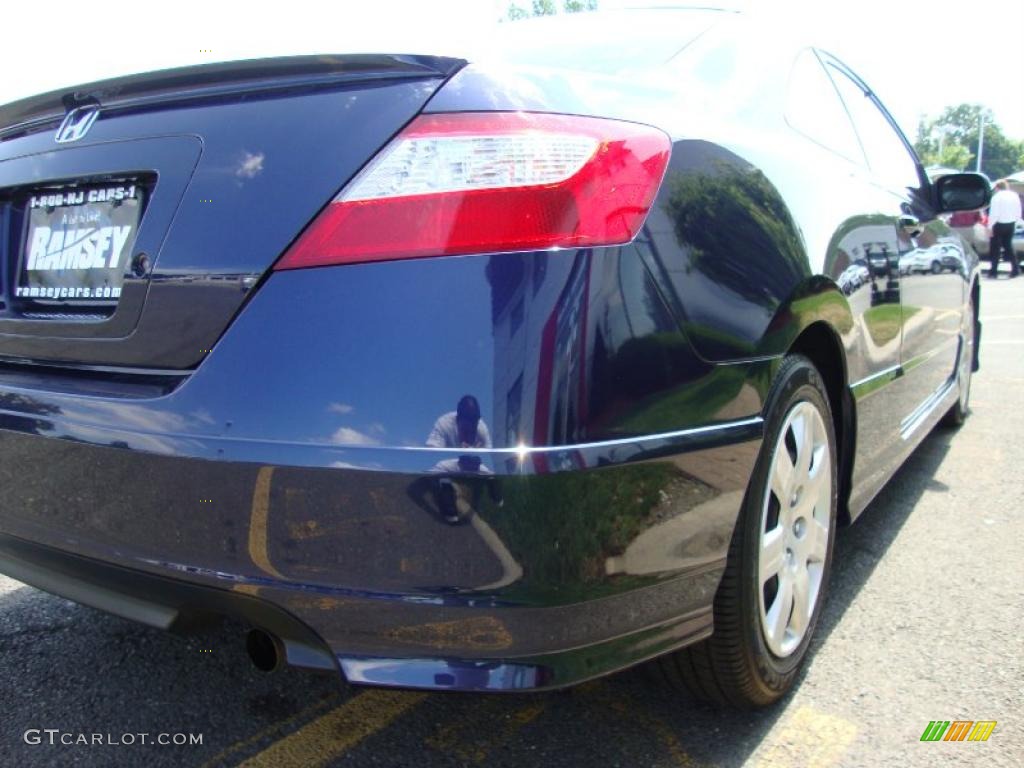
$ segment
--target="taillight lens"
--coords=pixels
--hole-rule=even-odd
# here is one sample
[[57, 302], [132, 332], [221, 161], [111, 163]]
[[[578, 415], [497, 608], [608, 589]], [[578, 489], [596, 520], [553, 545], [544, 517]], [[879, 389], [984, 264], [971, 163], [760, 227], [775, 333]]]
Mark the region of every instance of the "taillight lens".
[[671, 143], [666, 134], [650, 126], [603, 119], [535, 113], [455, 113], [424, 115], [413, 121], [325, 208], [277, 263], [275, 269], [282, 269], [446, 255], [621, 244], [630, 241], [638, 232], [655, 196], [669, 158]]

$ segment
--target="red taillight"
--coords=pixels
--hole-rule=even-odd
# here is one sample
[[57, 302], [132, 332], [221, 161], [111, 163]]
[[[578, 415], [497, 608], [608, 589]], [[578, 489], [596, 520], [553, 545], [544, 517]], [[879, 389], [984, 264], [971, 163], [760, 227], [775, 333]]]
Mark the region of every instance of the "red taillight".
[[593, 118], [533, 113], [456, 113], [421, 116], [412, 122], [325, 208], [277, 263], [279, 269], [459, 254], [623, 244], [635, 237], [654, 199], [670, 154], [670, 139], [661, 131], [645, 125]]

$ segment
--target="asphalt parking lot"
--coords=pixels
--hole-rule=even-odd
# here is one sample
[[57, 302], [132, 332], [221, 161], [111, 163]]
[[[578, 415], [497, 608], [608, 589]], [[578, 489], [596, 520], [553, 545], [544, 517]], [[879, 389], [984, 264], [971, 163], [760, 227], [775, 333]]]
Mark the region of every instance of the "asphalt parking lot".
[[[722, 712], [669, 693], [637, 669], [563, 693], [522, 696], [433, 695], [341, 687], [335, 678], [287, 669], [269, 676], [252, 670], [237, 624], [191, 638], [171, 636], [96, 612], [0, 576], [0, 765], [206, 766], [525, 766], [801, 766], [951, 765], [1018, 766], [1024, 751], [1024, 519], [1024, 473], [1020, 471], [1024, 429], [1024, 281], [1003, 278], [982, 285], [982, 370], [973, 382], [971, 419], [959, 432], [935, 431], [852, 528], [839, 531], [830, 599], [797, 691], [768, 712]], [[997, 720], [987, 742], [920, 742], [930, 720]], [[45, 728], [127, 742], [132, 734], [201, 734], [202, 744], [132, 744], [49, 744]]]

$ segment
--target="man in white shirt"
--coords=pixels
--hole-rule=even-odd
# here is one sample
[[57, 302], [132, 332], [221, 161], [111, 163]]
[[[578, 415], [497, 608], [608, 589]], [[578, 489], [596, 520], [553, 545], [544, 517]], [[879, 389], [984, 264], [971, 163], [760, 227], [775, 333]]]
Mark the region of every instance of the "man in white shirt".
[[480, 407], [476, 397], [467, 394], [459, 400], [456, 411], [447, 413], [438, 418], [426, 442], [427, 446], [441, 448], [491, 448], [491, 441], [487, 425], [481, 418]]
[[1012, 242], [1016, 222], [1022, 218], [1022, 209], [1020, 197], [1009, 188], [1009, 184], [1004, 178], [995, 183], [989, 211], [990, 243], [989, 254], [991, 262], [989, 277], [997, 278], [1000, 258], [1000, 250], [1004, 250], [1011, 269], [1010, 278], [1016, 277], [1019, 273], [1018, 263]]
[[458, 448], [467, 450], [456, 458], [441, 459], [430, 472], [452, 476], [440, 477], [434, 481], [433, 486], [436, 503], [445, 521], [454, 525], [468, 518], [478, 505], [481, 491], [480, 482], [470, 482], [466, 475], [480, 475], [488, 486], [493, 502], [500, 504], [500, 490], [494, 481], [492, 470], [482, 463], [481, 455], [472, 453], [473, 449], [490, 449], [492, 445], [488, 427], [481, 417], [481, 411], [477, 399], [471, 395], [466, 395], [459, 400], [456, 411], [446, 413], [438, 418], [426, 442], [428, 447], [449, 449]]

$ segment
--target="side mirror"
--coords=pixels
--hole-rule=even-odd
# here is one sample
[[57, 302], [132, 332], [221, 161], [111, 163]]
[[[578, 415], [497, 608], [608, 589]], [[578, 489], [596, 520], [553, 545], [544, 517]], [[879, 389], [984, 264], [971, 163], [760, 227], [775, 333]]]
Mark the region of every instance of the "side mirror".
[[935, 181], [936, 201], [940, 212], [950, 212], [972, 210], [983, 208], [989, 204], [992, 190], [988, 179], [980, 173], [958, 173], [940, 177]]

